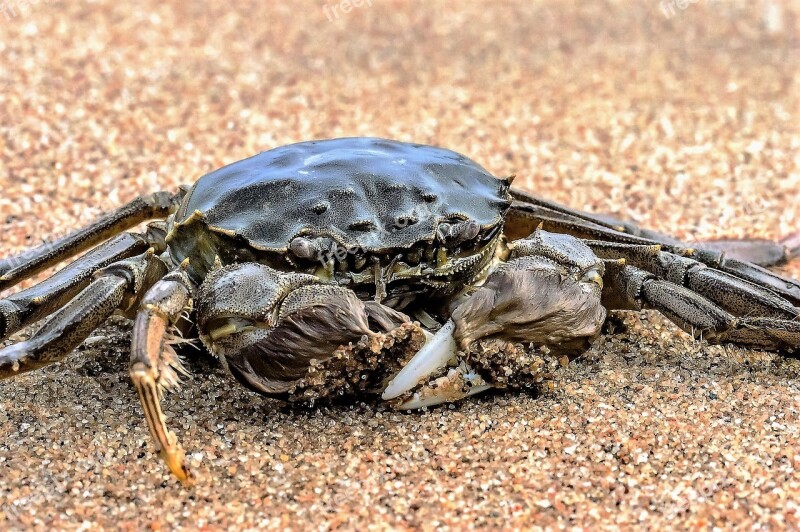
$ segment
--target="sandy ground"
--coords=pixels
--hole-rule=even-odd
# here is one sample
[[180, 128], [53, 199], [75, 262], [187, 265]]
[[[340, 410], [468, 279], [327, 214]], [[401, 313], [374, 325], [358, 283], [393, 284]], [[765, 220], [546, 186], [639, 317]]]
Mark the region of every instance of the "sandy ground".
[[[226, 163], [290, 141], [352, 135], [375, 135], [442, 145], [469, 155], [498, 175], [519, 174], [516, 184], [578, 208], [616, 214], [687, 239], [725, 235], [778, 237], [800, 227], [800, 98], [800, 8], [796, 2], [703, 0], [672, 8], [668, 2], [473, 2], [364, 0], [358, 8], [342, 2], [238, 2], [227, 8], [177, 2], [7, 2], [0, 3], [0, 166], [2, 255], [11, 254], [80, 226], [141, 192], [174, 188]], [[797, 526], [800, 479], [800, 366], [773, 355], [698, 345], [657, 314], [626, 315], [623, 329], [605, 337], [589, 354], [558, 375], [556, 390], [541, 397], [504, 393], [412, 415], [390, 412], [374, 402], [297, 409], [247, 393], [206, 356], [191, 362], [193, 377], [166, 402], [167, 414], [189, 453], [198, 485], [186, 490], [169, 476], [156, 455], [126, 370], [129, 324], [115, 319], [65, 363], [0, 384], [0, 528], [197, 528], [276, 526], [295, 528], [567, 527], [629, 525], [660, 527]], [[800, 264], [786, 270], [800, 277]]]

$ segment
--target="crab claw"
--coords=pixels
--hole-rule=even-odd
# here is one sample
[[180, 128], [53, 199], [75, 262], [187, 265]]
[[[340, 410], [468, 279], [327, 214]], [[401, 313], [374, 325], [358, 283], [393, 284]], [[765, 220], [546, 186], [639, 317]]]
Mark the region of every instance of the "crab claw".
[[447, 366], [449, 361], [455, 357], [457, 350], [455, 341], [453, 337], [454, 324], [451, 319], [434, 335], [427, 333], [428, 338], [425, 344], [415, 355], [395, 376], [389, 383], [382, 395], [382, 399], [387, 400], [394, 399], [417, 386], [421, 381], [436, 371]]
[[[413, 390], [421, 384], [422, 388], [409, 399], [399, 405], [398, 409], [415, 409], [459, 400], [492, 388], [464, 362], [457, 362], [457, 345], [453, 336], [455, 325], [451, 319], [435, 334], [428, 333], [427, 342], [414, 356], [390, 381], [382, 395], [382, 399], [387, 400], [395, 399]], [[445, 374], [427, 385], [423, 384], [448, 366], [449, 370]]]

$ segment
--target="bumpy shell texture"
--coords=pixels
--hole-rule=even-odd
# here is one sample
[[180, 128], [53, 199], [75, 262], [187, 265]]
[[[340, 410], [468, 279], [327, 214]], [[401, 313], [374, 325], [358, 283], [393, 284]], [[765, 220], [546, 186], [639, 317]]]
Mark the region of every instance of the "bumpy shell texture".
[[508, 183], [494, 177], [473, 161], [453, 151], [435, 147], [374, 138], [343, 138], [299, 143], [277, 148], [227, 166], [201, 177], [187, 195], [175, 218], [176, 227], [198, 220], [213, 232], [244, 238], [248, 245], [257, 250], [283, 252], [295, 236], [328, 236], [342, 245], [379, 253], [387, 250], [408, 248], [421, 241], [434, 239], [440, 222], [472, 219], [485, 228], [500, 224], [508, 203]]

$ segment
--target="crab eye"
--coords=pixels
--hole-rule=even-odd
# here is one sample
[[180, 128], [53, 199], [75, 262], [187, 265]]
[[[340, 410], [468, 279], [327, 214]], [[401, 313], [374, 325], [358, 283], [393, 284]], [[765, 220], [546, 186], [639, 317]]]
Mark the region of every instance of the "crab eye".
[[597, 284], [601, 289], [603, 286], [603, 280], [602, 276], [600, 272], [597, 268], [591, 268], [582, 275], [581, 282], [589, 283], [589, 282]]
[[297, 257], [305, 259], [310, 259], [317, 253], [314, 244], [309, 239], [302, 237], [296, 237], [289, 243], [289, 250]]
[[437, 230], [437, 238], [448, 247], [453, 247], [465, 242], [476, 238], [480, 230], [480, 226], [475, 220], [467, 220], [463, 221], [445, 222], [440, 224]]

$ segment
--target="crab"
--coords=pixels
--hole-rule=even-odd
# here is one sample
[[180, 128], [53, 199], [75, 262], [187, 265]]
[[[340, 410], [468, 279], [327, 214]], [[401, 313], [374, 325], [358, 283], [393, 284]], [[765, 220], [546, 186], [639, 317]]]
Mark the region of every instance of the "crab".
[[[183, 482], [191, 479], [180, 443], [169, 429], [161, 407], [164, 391], [177, 385], [184, 366], [172, 346], [174, 336], [196, 336], [235, 379], [256, 392], [299, 402], [370, 392], [399, 409], [413, 409], [461, 399], [494, 387], [519, 388], [540, 385], [554, 365], [579, 357], [600, 333], [609, 311], [656, 309], [695, 338], [714, 344], [728, 343], [792, 355], [800, 352], [800, 282], [767, 270], [800, 254], [800, 232], [779, 242], [760, 240], [720, 240], [694, 246], [617, 219], [574, 210], [511, 187], [512, 177], [498, 179], [467, 157], [442, 148], [375, 138], [347, 138], [299, 143], [276, 148], [204, 175], [193, 186], [142, 196], [83, 229], [0, 263], [0, 291], [85, 250], [84, 255], [42, 282], [0, 300], [0, 340], [40, 320], [38, 331], [0, 349], [0, 378], [9, 378], [62, 360], [114, 312], [134, 319], [129, 371], [141, 401], [148, 427], [168, 468]], [[141, 232], [126, 232], [148, 221]]]

